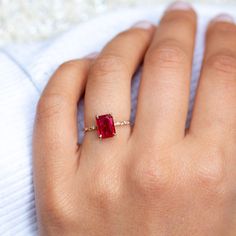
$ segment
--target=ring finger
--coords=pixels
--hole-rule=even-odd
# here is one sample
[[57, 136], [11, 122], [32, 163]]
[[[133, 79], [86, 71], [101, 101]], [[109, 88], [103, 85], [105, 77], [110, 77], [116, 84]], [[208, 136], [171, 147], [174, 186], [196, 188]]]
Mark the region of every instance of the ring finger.
[[[114, 121], [120, 121], [129, 120], [131, 107], [130, 102], [131, 79], [141, 61], [142, 61], [152, 36], [154, 28], [149, 22], [140, 22], [130, 29], [120, 34], [111, 41], [103, 50], [95, 62], [90, 71], [87, 84], [85, 98], [85, 127], [89, 127], [94, 125], [96, 115], [110, 114], [114, 117]], [[96, 150], [95, 145], [100, 145], [96, 132], [89, 132], [85, 135], [84, 144], [87, 145], [92, 145], [91, 148]], [[125, 139], [129, 137], [130, 132], [130, 128], [126, 127], [127, 128], [119, 128], [117, 137], [112, 142], [125, 142]], [[103, 145], [110, 145], [108, 140], [104, 140]]]

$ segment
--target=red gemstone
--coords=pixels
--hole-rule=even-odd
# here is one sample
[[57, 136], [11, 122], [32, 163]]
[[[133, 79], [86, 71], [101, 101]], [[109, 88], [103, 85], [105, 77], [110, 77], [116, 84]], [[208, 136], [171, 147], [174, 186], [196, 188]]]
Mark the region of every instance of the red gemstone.
[[96, 116], [97, 130], [99, 138], [109, 138], [114, 136], [115, 134], [116, 136], [116, 132], [113, 118], [111, 114], [104, 114], [106, 115]]

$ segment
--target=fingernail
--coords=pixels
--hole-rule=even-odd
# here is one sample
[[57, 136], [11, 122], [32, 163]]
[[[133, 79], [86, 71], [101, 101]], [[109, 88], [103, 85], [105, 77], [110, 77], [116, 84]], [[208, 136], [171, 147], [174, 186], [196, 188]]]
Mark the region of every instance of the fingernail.
[[148, 29], [152, 28], [154, 25], [151, 23], [147, 21], [141, 21], [136, 23], [131, 27], [133, 28]]
[[98, 58], [97, 57], [99, 53], [98, 52], [94, 52], [92, 53], [91, 53], [85, 56], [85, 58], [92, 59]]
[[234, 21], [234, 19], [231, 15], [227, 14], [221, 14], [219, 15], [212, 19], [214, 20], [211, 21], [212, 23], [217, 22], [226, 22], [233, 23]]
[[167, 9], [167, 11], [174, 10], [188, 10], [192, 9], [192, 5], [189, 3], [180, 1], [176, 1], [178, 2], [175, 2], [170, 5], [169, 6]]

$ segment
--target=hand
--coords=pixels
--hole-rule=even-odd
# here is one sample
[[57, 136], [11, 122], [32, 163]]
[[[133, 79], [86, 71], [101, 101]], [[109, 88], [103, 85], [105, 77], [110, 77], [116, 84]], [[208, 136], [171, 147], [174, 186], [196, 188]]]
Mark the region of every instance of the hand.
[[[34, 143], [34, 169], [36, 200], [38, 219], [41, 235], [92, 236], [230, 236], [236, 236], [236, 78], [236, 27], [229, 17], [221, 16], [210, 23], [206, 35], [206, 49], [191, 124], [187, 132], [185, 128], [196, 26], [196, 14], [191, 8], [174, 4], [166, 12], [157, 28], [147, 23], [143, 22], [120, 34], [107, 45], [95, 60], [90, 57], [65, 63], [58, 69], [49, 82], [39, 102], [35, 124]], [[99, 140], [95, 131], [86, 133], [82, 144], [78, 148], [77, 125], [77, 103], [85, 89], [85, 126], [94, 125], [94, 116], [111, 112], [117, 120], [129, 120], [131, 107], [130, 102], [131, 79], [138, 66], [144, 59], [144, 65], [139, 94], [136, 118], [134, 126], [117, 127], [117, 137]]]

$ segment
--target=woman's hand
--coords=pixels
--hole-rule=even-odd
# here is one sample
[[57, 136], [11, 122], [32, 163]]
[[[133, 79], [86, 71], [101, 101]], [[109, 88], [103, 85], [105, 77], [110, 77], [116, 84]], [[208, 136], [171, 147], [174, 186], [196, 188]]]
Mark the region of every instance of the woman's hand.
[[[46, 88], [39, 102], [35, 126], [34, 145], [34, 166], [36, 199], [38, 219], [41, 235], [92, 236], [201, 236], [236, 236], [236, 230], [236, 55], [236, 27], [229, 16], [220, 16], [210, 23], [206, 36], [206, 50], [190, 128], [185, 132], [196, 25], [196, 15], [190, 7], [179, 3], [171, 6], [166, 12], [160, 24], [157, 28], [145, 22], [139, 23], [129, 30], [120, 34], [110, 42], [95, 60], [90, 57], [65, 63], [56, 71]], [[140, 88], [136, 118], [134, 126], [117, 127], [117, 137], [99, 140], [95, 131], [86, 133], [82, 144], [78, 148], [77, 125], [77, 104], [85, 88], [85, 126], [94, 125], [96, 115], [112, 113], [116, 120], [129, 120], [131, 107], [130, 102], [131, 78], [144, 58], [144, 65]]]

